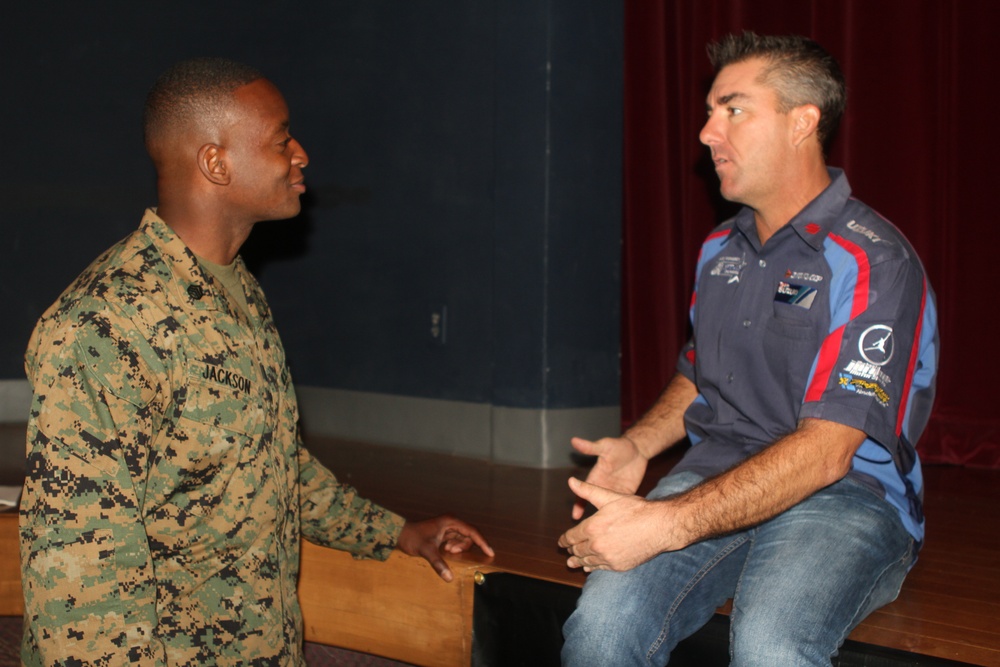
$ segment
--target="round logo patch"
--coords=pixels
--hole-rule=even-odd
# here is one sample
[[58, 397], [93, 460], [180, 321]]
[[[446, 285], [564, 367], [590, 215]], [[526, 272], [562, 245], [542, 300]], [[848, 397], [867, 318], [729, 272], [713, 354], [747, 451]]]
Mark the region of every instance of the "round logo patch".
[[884, 325], [872, 325], [862, 334], [859, 343], [859, 352], [865, 360], [873, 365], [882, 366], [890, 361], [894, 352], [894, 340], [892, 327]]

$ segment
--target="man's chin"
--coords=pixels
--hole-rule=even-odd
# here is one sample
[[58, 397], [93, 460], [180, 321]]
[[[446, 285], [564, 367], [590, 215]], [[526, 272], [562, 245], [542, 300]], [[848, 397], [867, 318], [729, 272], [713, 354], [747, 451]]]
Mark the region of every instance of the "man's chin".
[[722, 181], [720, 184], [720, 194], [727, 201], [743, 205], [746, 205], [746, 194], [738, 188], [736, 184], [732, 182]]
[[739, 198], [739, 194], [731, 189], [724, 188], [720, 188], [720, 193], [723, 198], [724, 199], [730, 202], [738, 203], [742, 203]]
[[265, 217], [261, 218], [260, 222], [278, 221], [287, 220], [297, 217], [301, 211], [301, 205], [296, 201], [296, 206], [292, 207], [291, 206], [284, 210], [274, 212]]

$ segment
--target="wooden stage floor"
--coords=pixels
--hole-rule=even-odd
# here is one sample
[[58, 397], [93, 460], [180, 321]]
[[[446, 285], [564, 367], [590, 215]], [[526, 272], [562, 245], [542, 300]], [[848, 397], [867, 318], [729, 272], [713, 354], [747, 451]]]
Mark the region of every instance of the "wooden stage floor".
[[[556, 546], [557, 537], [573, 524], [570, 513], [574, 497], [565, 483], [569, 474], [586, 475], [585, 467], [543, 470], [494, 464], [460, 457], [320, 438], [309, 438], [309, 448], [343, 480], [355, 486], [360, 493], [409, 518], [422, 519], [448, 511], [474, 524], [482, 531], [498, 554], [490, 564], [496, 569], [574, 586], [582, 585], [585, 575], [565, 567], [565, 553]], [[897, 601], [874, 613], [851, 636], [851, 640], [978, 665], [1000, 665], [1000, 471], [926, 465], [927, 542]], [[643, 489], [647, 489], [677, 460], [665, 456], [652, 464]], [[486, 562], [479, 552], [458, 558], [464, 563]]]
[[[573, 524], [569, 514], [574, 499], [565, 482], [570, 474], [585, 475], [585, 468], [544, 470], [499, 465], [460, 457], [314, 437], [307, 439], [310, 449], [343, 480], [352, 484], [364, 495], [414, 520], [450, 512], [478, 526], [498, 552], [490, 564], [493, 569], [574, 586], [582, 585], [585, 575], [565, 568], [565, 553], [556, 547], [556, 537]], [[857, 641], [971, 664], [1000, 666], [1000, 471], [926, 465], [927, 542], [897, 601], [873, 614], [850, 638]], [[0, 484], [18, 484], [23, 470], [23, 456], [13, 455], [0, 464]], [[18, 452], [23, 445], [23, 425], [1, 424], [0, 441], [8, 452]], [[666, 457], [653, 463], [644, 488], [648, 489], [675, 461]], [[460, 557], [461, 564], [473, 566], [487, 561], [479, 552]]]

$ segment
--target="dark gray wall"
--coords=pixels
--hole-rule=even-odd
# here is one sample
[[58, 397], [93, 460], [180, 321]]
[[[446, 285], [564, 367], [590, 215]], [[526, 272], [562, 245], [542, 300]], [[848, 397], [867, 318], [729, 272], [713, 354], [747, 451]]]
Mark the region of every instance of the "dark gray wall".
[[[310, 154], [305, 212], [293, 221], [268, 223], [256, 229], [244, 251], [271, 299], [298, 384], [521, 407], [557, 408], [614, 405], [618, 402], [622, 12], [620, 0], [457, 0], [417, 3], [369, 0], [336, 0], [310, 3], [22, 3], [5, 9], [0, 71], [5, 137], [0, 172], [0, 226], [4, 241], [0, 296], [8, 306], [0, 336], [0, 378], [22, 378], [21, 357], [33, 322], [89, 260], [137, 226], [143, 207], [154, 203], [153, 174], [142, 150], [139, 122], [145, 92], [158, 73], [180, 57], [223, 54], [258, 66], [283, 90], [292, 110], [292, 129]], [[431, 313], [447, 310], [444, 345], [431, 338]]]

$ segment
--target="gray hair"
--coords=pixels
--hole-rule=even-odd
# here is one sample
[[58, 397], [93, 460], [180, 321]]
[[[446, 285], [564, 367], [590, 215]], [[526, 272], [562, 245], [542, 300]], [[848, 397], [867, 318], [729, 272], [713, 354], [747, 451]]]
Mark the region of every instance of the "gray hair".
[[707, 48], [710, 60], [717, 73], [728, 65], [758, 58], [766, 61], [759, 82], [772, 87], [777, 93], [780, 113], [788, 113], [791, 109], [804, 104], [814, 104], [821, 113], [816, 136], [824, 146], [835, 132], [846, 107], [847, 93], [843, 74], [836, 60], [815, 41], [801, 36], [761, 36], [748, 31], [739, 35], [731, 34], [714, 43], [709, 44]]

